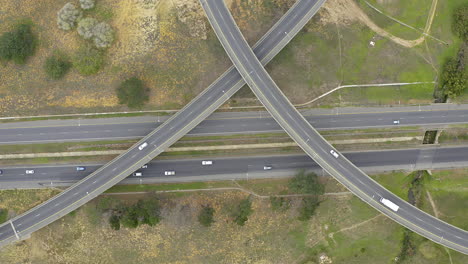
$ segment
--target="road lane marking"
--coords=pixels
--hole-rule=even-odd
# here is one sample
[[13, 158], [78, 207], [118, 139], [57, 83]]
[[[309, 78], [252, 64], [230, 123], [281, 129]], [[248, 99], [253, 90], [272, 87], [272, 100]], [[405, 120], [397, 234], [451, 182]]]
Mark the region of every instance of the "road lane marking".
[[12, 221], [11, 220], [9, 221], [12, 228], [14, 232], [17, 239], [20, 240], [20, 239], [19, 235], [18, 235], [16, 230], [14, 226]]

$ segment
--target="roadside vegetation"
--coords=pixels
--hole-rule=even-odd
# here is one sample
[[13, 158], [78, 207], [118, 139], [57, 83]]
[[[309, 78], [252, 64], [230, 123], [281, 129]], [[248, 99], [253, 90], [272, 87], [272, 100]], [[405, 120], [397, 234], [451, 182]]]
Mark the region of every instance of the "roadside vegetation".
[[200, 224], [206, 227], [207, 227], [211, 226], [214, 222], [214, 215], [215, 211], [214, 208], [208, 205], [204, 206], [203, 206], [199, 213], [198, 218], [198, 222], [199, 220]]
[[142, 108], [143, 106], [149, 99], [148, 92], [149, 94], [150, 89], [146, 87], [142, 80], [134, 77], [128, 79], [121, 83], [117, 89], [117, 95], [120, 104], [126, 104], [130, 108]]
[[44, 66], [47, 76], [52, 79], [57, 80], [62, 78], [70, 69], [72, 65], [69, 58], [63, 53], [59, 51], [55, 51], [52, 55], [48, 57], [46, 61]]
[[0, 224], [1, 224], [7, 221], [8, 219], [8, 209], [0, 208]]
[[27, 61], [27, 59], [35, 54], [37, 43], [37, 38], [32, 29], [33, 25], [32, 22], [22, 22], [16, 25], [12, 31], [4, 33], [0, 36], [0, 61], [6, 62], [11, 61], [17, 64], [25, 64]]

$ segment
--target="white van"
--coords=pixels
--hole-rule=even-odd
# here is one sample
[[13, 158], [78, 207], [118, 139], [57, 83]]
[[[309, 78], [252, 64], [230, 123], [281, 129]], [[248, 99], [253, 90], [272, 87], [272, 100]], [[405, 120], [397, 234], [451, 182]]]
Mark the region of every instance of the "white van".
[[212, 165], [213, 163], [213, 161], [209, 160], [205, 160], [207, 161], [202, 161], [202, 165]]
[[171, 176], [175, 175], [175, 171], [165, 171], [164, 174], [165, 172], [165, 176]]

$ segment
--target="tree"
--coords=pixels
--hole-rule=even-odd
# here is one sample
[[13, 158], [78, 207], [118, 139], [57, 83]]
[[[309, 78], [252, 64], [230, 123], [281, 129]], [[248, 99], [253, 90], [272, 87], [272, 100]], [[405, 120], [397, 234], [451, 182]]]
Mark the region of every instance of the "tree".
[[299, 209], [299, 220], [304, 221], [309, 220], [314, 214], [316, 209], [320, 203], [318, 197], [319, 196], [307, 196], [302, 199], [301, 207]]
[[253, 211], [251, 207], [251, 203], [250, 198], [249, 196], [248, 198], [241, 200], [239, 204], [235, 209], [232, 214], [234, 218], [234, 223], [235, 221], [238, 225], [243, 226], [248, 219], [248, 215], [249, 217]]
[[110, 227], [114, 230], [120, 230], [120, 217], [116, 215], [113, 214], [109, 219]]
[[92, 18], [84, 18], [78, 22], [77, 30], [78, 34], [84, 38], [85, 39], [89, 39], [93, 37], [94, 31], [93, 33], [94, 28], [98, 23], [98, 21], [96, 19]]
[[445, 62], [442, 71], [441, 80], [444, 94], [452, 98], [459, 96], [467, 87], [467, 81], [468, 75], [463, 61], [464, 59], [462, 55], [460, 60], [455, 59], [451, 58]]
[[81, 19], [82, 15], [82, 11], [78, 9], [75, 5], [71, 3], [66, 3], [63, 8], [58, 11], [57, 16], [57, 24], [60, 29], [68, 31], [75, 27], [76, 22]]
[[84, 47], [78, 51], [74, 58], [73, 62], [73, 66], [78, 70], [80, 74], [85, 75], [91, 75], [97, 73], [100, 69], [103, 64], [104, 57], [102, 52], [91, 47]]
[[95, 1], [93, 0], [80, 0], [80, 2], [81, 8], [86, 10], [88, 9], [92, 9], [95, 5]]
[[160, 214], [160, 210], [159, 201], [155, 199], [152, 199], [148, 200], [144, 200], [146, 201], [140, 200], [138, 201], [137, 206], [139, 214], [138, 215], [139, 219], [141, 219], [141, 224], [146, 224], [150, 226], [154, 226], [159, 223], [161, 219]]
[[211, 206], [203, 206], [198, 216], [198, 220], [203, 226], [208, 227], [214, 222], [213, 216], [215, 211]]
[[135, 207], [131, 206], [124, 209], [122, 215], [120, 219], [121, 224], [126, 227], [129, 228], [137, 228], [139, 224], [137, 211]]
[[29, 56], [34, 55], [36, 48], [36, 36], [33, 34], [30, 23], [22, 23], [17, 25], [13, 31], [4, 33], [0, 37], [0, 59], [6, 61], [12, 60], [18, 64], [24, 64]]
[[62, 78], [68, 71], [71, 67], [71, 63], [67, 57], [61, 53], [59, 52], [55, 52], [54, 54], [47, 58], [44, 66], [46, 73], [51, 79], [55, 79], [56, 80]]
[[289, 188], [293, 191], [297, 193], [304, 194], [320, 195], [324, 193], [324, 189], [323, 185], [319, 182], [318, 177], [315, 173], [310, 173], [306, 174], [304, 170], [300, 170], [289, 182]]
[[105, 22], [102, 22], [94, 26], [93, 31], [93, 39], [94, 43], [97, 48], [106, 48], [110, 46], [114, 39], [114, 32], [110, 25]]
[[468, 4], [464, 4], [466, 5], [459, 6], [455, 11], [453, 15], [452, 28], [453, 32], [459, 37], [463, 40], [468, 41]]
[[120, 104], [127, 104], [128, 107], [133, 108], [141, 107], [145, 102], [149, 100], [149, 96], [148, 95], [149, 89], [145, 87], [144, 83], [139, 79], [135, 77], [126, 80], [120, 84], [116, 91], [118, 99]]

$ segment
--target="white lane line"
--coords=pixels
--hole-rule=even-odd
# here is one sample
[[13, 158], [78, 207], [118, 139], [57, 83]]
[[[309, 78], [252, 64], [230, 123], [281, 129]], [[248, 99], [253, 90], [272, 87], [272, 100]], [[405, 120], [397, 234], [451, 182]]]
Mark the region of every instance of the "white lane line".
[[79, 193], [77, 192], [73, 194], [75, 196]]
[[17, 239], [19, 240], [20, 239], [14, 226], [11, 220], [9, 221], [14, 232]]
[[41, 214], [37, 214], [36, 216], [35, 214], [35, 217], [39, 217], [40, 215]]
[[118, 168], [116, 167], [117, 168], [112, 169], [112, 171], [114, 171]]
[[93, 184], [97, 183], [95, 182], [97, 181], [93, 181]]

